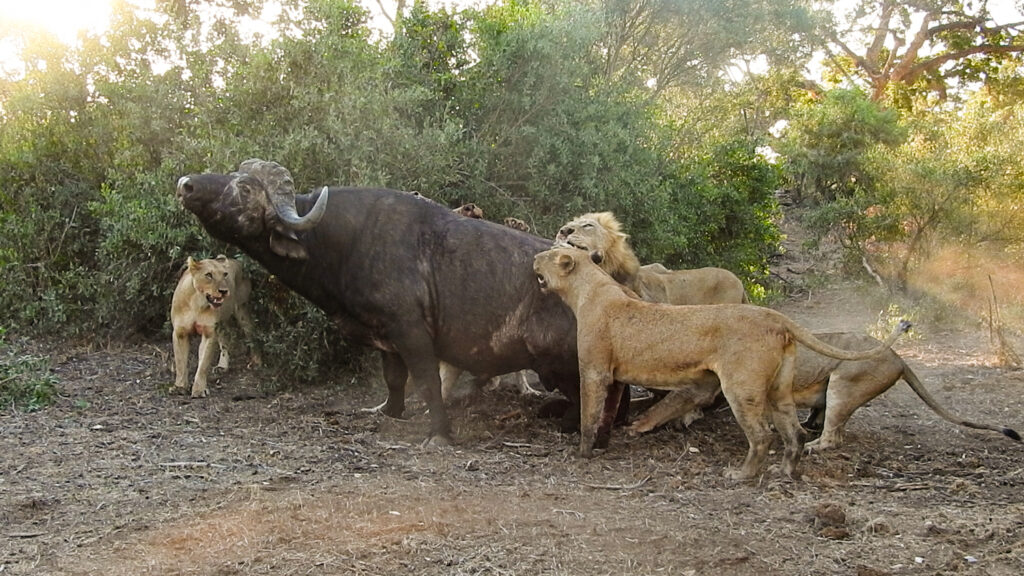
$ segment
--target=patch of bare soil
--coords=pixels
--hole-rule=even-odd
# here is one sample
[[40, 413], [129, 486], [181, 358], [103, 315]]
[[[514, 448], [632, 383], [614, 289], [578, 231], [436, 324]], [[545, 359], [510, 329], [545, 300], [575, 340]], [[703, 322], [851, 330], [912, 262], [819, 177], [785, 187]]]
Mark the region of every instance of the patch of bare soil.
[[[457, 446], [447, 449], [419, 446], [427, 426], [422, 406], [414, 402], [404, 422], [359, 410], [379, 403], [386, 394], [379, 377], [267, 396], [253, 393], [259, 383], [244, 369], [231, 370], [213, 385], [210, 398], [195, 401], [164, 392], [171, 381], [168, 343], [95, 351], [52, 351], [63, 394], [57, 404], [36, 413], [0, 413], [0, 574], [212, 574], [717, 574], [955, 574], [1018, 575], [1024, 571], [1024, 447], [994, 433], [958, 428], [938, 418], [902, 383], [857, 412], [848, 424], [844, 448], [804, 458], [798, 481], [785, 481], [770, 471], [753, 484], [726, 481], [723, 471], [740, 463], [747, 445], [729, 410], [715, 410], [687, 429], [669, 427], [635, 439], [615, 432], [609, 450], [589, 461], [576, 457], [577, 436], [558, 434], [555, 423], [534, 417], [542, 399], [519, 396], [508, 386], [451, 409]], [[898, 348], [942, 403], [964, 417], [1024, 429], [1024, 374], [992, 367], [985, 333], [934, 331], [922, 325], [923, 339], [902, 341]], [[831, 290], [784, 304], [782, 310], [815, 330], [863, 330], [879, 312], [853, 290]]]

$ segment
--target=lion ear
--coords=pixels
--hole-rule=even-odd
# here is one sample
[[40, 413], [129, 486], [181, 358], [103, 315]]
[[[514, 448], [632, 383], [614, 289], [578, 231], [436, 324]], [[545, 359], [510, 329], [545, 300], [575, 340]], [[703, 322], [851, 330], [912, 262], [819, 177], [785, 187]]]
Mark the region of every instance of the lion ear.
[[576, 264], [575, 260], [572, 255], [563, 253], [558, 255], [556, 263], [559, 268], [564, 274], [568, 274], [570, 272], [575, 268]]
[[603, 262], [604, 258], [603, 252], [599, 250], [593, 250], [589, 255], [592, 262], [599, 265]]
[[216, 260], [226, 263], [228, 259], [226, 255], [223, 254], [219, 254], [216, 256]]
[[187, 266], [189, 270], [194, 272], [195, 271], [199, 268], [199, 263], [196, 261], [190, 256], [187, 259]]

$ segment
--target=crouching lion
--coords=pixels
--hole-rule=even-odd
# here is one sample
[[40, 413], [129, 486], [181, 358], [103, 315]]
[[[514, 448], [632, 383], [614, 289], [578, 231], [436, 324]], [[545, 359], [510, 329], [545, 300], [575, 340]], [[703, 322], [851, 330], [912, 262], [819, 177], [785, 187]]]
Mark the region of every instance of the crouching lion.
[[616, 280], [630, 288], [645, 300], [679, 305], [744, 303], [748, 301], [742, 281], [728, 270], [712, 267], [684, 270], [670, 270], [658, 263], [642, 266], [627, 241], [629, 236], [623, 232], [621, 224], [610, 211], [582, 215], [561, 227], [555, 239], [555, 246], [568, 246], [581, 249], [589, 253], [596, 253], [600, 259], [600, 266]]
[[[854, 411], [887, 390], [901, 379], [937, 414], [948, 421], [961, 426], [998, 432], [1017, 441], [1022, 440], [1017, 432], [1007, 427], [972, 422], [955, 416], [942, 407], [931, 395], [915, 373], [896, 352], [890, 349], [870, 358], [858, 361], [840, 360], [817, 353], [803, 346], [798, 346], [793, 388], [794, 400], [798, 408], [809, 408], [811, 412], [803, 427], [821, 431], [820, 437], [805, 446], [809, 450], [834, 448], [842, 444], [844, 426]], [[690, 389], [674, 391], [649, 409], [626, 430], [632, 433], [644, 433], [678, 416], [692, 422], [695, 412], [715, 399], [719, 391], [717, 382], [702, 382]], [[833, 346], [851, 350], [860, 350], [879, 346], [879, 341], [865, 334], [844, 333], [816, 333], [815, 337]]]
[[829, 346], [777, 311], [743, 304], [679, 306], [645, 302], [632, 297], [585, 253], [574, 248], [555, 248], [536, 255], [533, 266], [542, 290], [557, 294], [576, 313], [578, 356], [581, 378], [581, 455], [590, 457], [595, 447], [607, 447], [611, 426], [625, 383], [666, 390], [682, 388], [695, 381], [706, 382], [710, 373], [717, 377], [723, 393], [748, 440], [748, 452], [740, 469], [729, 471], [728, 476], [735, 479], [752, 479], [760, 472], [769, 449], [772, 424], [778, 430], [785, 443], [782, 471], [791, 478], [802, 454], [805, 434], [798, 421], [792, 387], [797, 341], [825, 355], [848, 360], [863, 359], [885, 351], [910, 325], [904, 321], [885, 342], [869, 351], [851, 352]]
[[234, 315], [247, 337], [251, 340], [252, 324], [246, 306], [251, 290], [251, 285], [239, 262], [219, 254], [215, 259], [206, 259], [197, 261], [190, 257], [173, 294], [171, 309], [172, 337], [175, 368], [174, 389], [185, 391], [187, 386], [190, 335], [199, 334], [202, 338], [199, 346], [198, 365], [191, 390], [191, 397], [207, 397], [207, 377], [213, 357], [213, 347], [219, 345], [218, 368], [228, 369], [229, 357], [223, 334], [218, 332], [218, 327]]

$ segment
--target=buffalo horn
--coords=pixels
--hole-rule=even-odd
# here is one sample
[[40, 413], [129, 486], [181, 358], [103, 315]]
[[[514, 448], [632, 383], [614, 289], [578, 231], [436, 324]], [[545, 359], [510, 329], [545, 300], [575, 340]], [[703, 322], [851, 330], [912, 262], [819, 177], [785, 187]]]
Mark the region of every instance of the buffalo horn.
[[294, 196], [287, 194], [268, 194], [279, 219], [292, 229], [298, 231], [306, 231], [316, 226], [325, 213], [328, 199], [328, 187], [324, 186], [313, 208], [304, 216], [298, 216], [294, 201]]

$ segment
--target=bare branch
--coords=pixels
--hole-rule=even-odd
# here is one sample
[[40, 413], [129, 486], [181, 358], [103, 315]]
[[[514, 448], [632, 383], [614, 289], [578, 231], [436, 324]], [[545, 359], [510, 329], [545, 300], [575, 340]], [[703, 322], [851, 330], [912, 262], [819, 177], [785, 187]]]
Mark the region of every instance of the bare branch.
[[874, 38], [866, 53], [866, 59], [876, 63], [889, 33], [889, 27], [896, 4], [895, 0], [887, 0], [883, 7], [883, 11], [879, 21], [879, 25], [875, 32]]
[[920, 62], [910, 67], [902, 77], [898, 78], [894, 75], [893, 79], [908, 83], [912, 83], [924, 73], [935, 69], [948, 62], [965, 58], [972, 55], [984, 53], [992, 54], [1003, 53], [1019, 53], [1024, 52], [1024, 45], [1000, 45], [984, 44], [960, 50], [938, 55]]
[[855, 52], [834, 33], [830, 32], [829, 39], [835, 44], [849, 57], [856, 63], [856, 65], [871, 77], [876, 78], [879, 74], [879, 72], [872, 62], [867, 61], [866, 59]]

